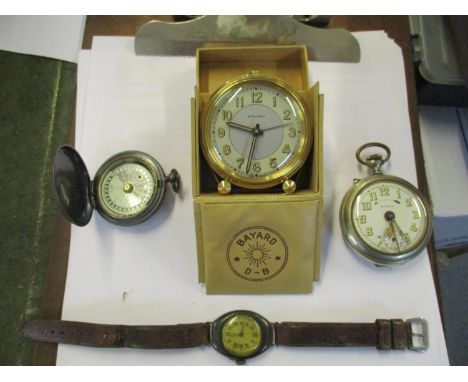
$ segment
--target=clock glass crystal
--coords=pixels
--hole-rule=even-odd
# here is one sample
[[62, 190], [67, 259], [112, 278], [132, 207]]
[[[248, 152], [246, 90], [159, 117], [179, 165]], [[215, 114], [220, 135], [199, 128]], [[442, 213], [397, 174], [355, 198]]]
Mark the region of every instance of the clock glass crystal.
[[294, 174], [304, 163], [310, 150], [312, 139], [308, 117], [300, 95], [283, 81], [258, 75], [247, 75], [229, 82], [214, 94], [202, 117], [202, 146], [205, 156], [213, 169], [225, 180], [246, 188], [266, 188], [283, 182]]
[[387, 181], [377, 181], [367, 186], [359, 193], [354, 202], [352, 212], [354, 225], [357, 231], [366, 243], [374, 249], [390, 254], [398, 254], [416, 247], [423, 239], [426, 233], [427, 221], [427, 215], [420, 198], [410, 189], [399, 183]]

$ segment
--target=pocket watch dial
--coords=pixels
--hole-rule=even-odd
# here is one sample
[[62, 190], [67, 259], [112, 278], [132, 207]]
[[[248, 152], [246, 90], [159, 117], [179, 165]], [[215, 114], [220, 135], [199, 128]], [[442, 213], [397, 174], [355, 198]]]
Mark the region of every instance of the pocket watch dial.
[[203, 130], [204, 138], [203, 147], [208, 160], [217, 173], [235, 184], [260, 188], [277, 184], [294, 174], [305, 161], [309, 152], [312, 136], [301, 100], [295, 91], [280, 81], [264, 78], [247, 78], [227, 85], [216, 93], [205, 117]]
[[232, 356], [242, 358], [248, 357], [257, 352], [260, 348], [262, 344], [262, 331], [256, 320], [252, 317], [246, 315], [238, 314], [227, 320], [222, 328], [221, 337], [222, 343], [224, 347]]
[[365, 243], [377, 251], [396, 255], [408, 252], [419, 245], [426, 238], [428, 227], [428, 219], [425, 207], [416, 193], [400, 184], [388, 181], [378, 181], [370, 184], [361, 190], [355, 199], [352, 209], [353, 224], [358, 234]]
[[150, 204], [156, 192], [157, 186], [152, 174], [146, 167], [138, 163], [123, 163], [111, 169], [102, 176], [99, 187], [99, 194], [102, 208], [112, 215], [128, 217], [136, 215], [145, 210]]

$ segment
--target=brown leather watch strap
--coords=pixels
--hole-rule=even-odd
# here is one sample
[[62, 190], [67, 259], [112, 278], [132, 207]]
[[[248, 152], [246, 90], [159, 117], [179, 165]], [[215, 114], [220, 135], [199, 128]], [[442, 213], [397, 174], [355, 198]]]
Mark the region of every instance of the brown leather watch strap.
[[275, 344], [280, 345], [299, 347], [313, 346], [322, 347], [358, 347], [373, 346], [380, 350], [403, 349], [407, 348], [410, 340], [407, 325], [403, 320], [397, 319], [387, 320], [379, 319], [372, 323], [310, 323], [290, 322], [274, 323], [275, 335]]
[[171, 349], [196, 347], [210, 344], [210, 323], [148, 326], [112, 325], [70, 321], [45, 320], [28, 321], [23, 330], [24, 337], [39, 341], [97, 347], [121, 347], [155, 349]]

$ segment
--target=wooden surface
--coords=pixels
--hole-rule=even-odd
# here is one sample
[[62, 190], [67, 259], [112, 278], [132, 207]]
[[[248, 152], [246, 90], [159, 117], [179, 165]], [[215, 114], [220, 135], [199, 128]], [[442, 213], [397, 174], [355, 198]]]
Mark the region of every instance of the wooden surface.
[[[419, 189], [426, 195], [428, 195], [427, 181], [424, 168], [424, 163], [419, 126], [414, 67], [412, 60], [411, 41], [408, 16], [331, 16], [328, 28], [342, 28], [352, 31], [383, 30], [401, 47], [404, 60], [407, 88], [409, 114], [413, 139], [415, 160], [417, 168], [417, 176]], [[62, 218], [57, 224], [57, 241], [51, 251], [49, 269], [49, 276], [47, 288], [45, 292], [44, 313], [44, 318], [51, 319], [60, 319], [67, 271], [70, 231], [69, 226]], [[140, 27], [148, 21], [156, 20], [173, 21], [172, 16], [147, 16], [88, 16], [83, 41], [83, 49], [91, 49], [93, 36], [134, 36]], [[49, 365], [55, 364], [56, 358], [57, 345], [49, 344], [37, 344], [35, 353], [34, 364]], [[439, 283], [437, 273], [434, 244], [432, 240], [429, 246], [429, 253], [435, 286], [440, 305]], [[70, 142], [74, 141], [74, 125], [70, 134]]]

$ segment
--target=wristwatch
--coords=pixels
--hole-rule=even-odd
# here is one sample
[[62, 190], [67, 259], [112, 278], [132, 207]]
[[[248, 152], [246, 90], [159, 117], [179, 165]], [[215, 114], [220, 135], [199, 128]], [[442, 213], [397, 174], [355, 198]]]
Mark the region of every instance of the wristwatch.
[[429, 348], [427, 320], [420, 318], [415, 318], [404, 321], [400, 319], [378, 319], [373, 323], [318, 323], [290, 322], [272, 323], [257, 313], [246, 310], [236, 310], [224, 314], [213, 322], [188, 324], [140, 326], [98, 324], [82, 322], [53, 320], [39, 320], [27, 322], [23, 330], [23, 335], [31, 340], [105, 348], [114, 348], [119, 347], [150, 349], [166, 349], [189, 348], [210, 345], [222, 354], [242, 365], [248, 359], [263, 353], [273, 345], [296, 347], [374, 347], [380, 350], [402, 350], [407, 349], [422, 352]]

